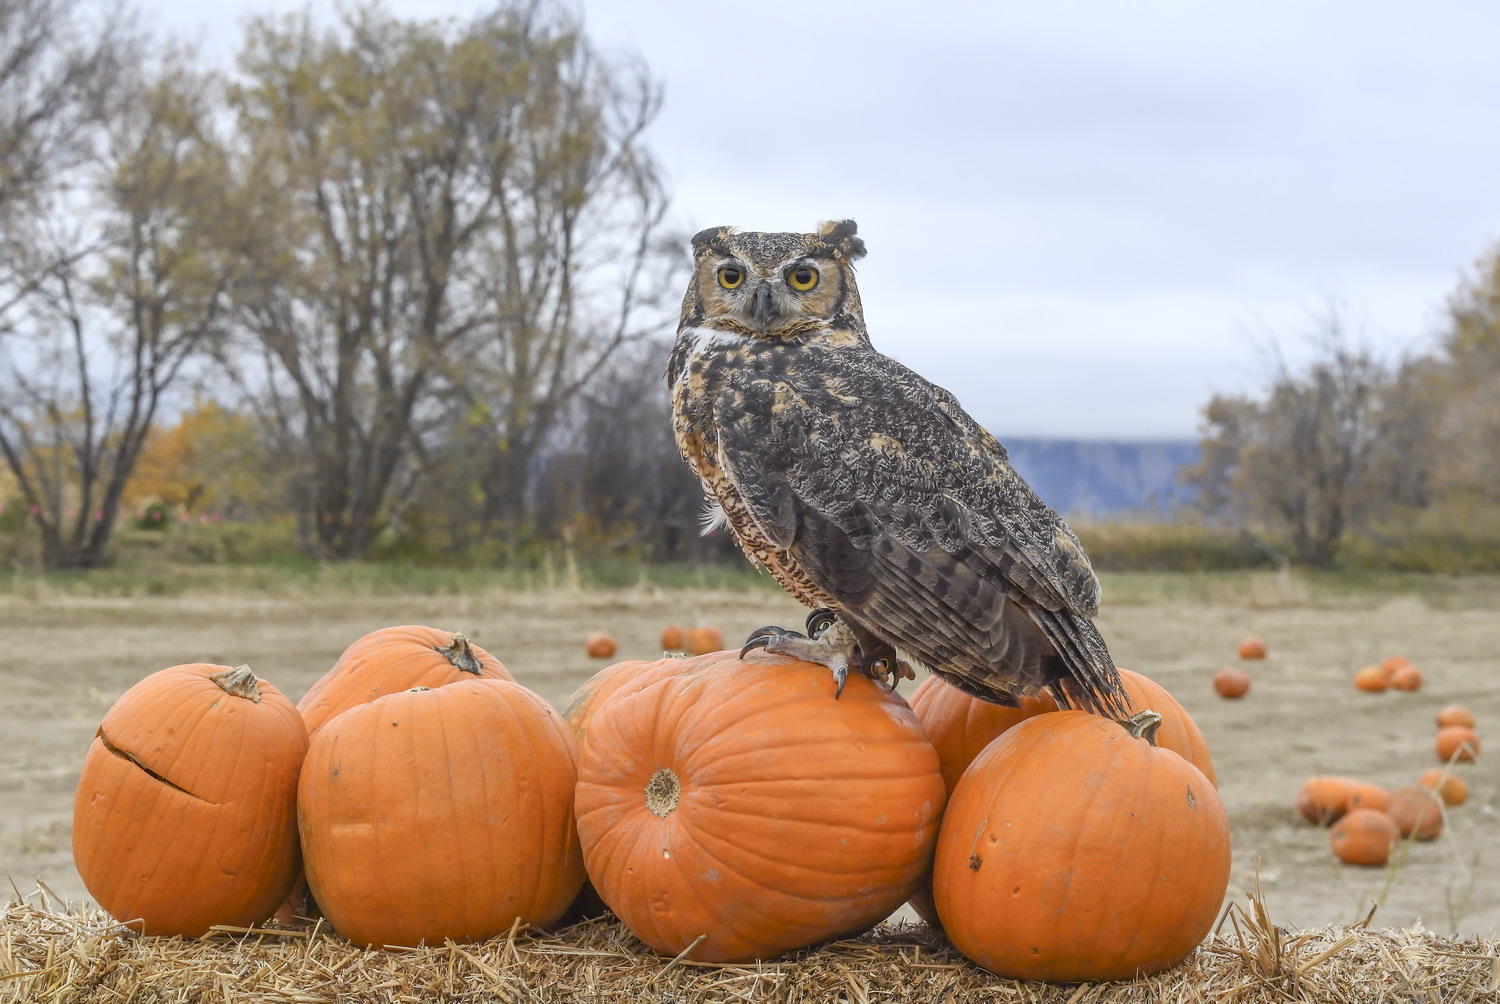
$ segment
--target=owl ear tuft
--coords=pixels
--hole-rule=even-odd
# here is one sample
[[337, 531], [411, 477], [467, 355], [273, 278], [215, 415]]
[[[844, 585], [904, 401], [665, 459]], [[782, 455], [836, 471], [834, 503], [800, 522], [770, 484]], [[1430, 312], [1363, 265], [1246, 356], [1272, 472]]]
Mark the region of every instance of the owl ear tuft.
[[836, 248], [842, 257], [850, 261], [858, 260], [866, 255], [865, 242], [857, 236], [857, 224], [854, 220], [826, 221], [819, 226], [818, 233], [825, 243]]
[[692, 248], [696, 251], [706, 248], [717, 238], [726, 237], [732, 228], [725, 226], [705, 228], [693, 236], [690, 241]]

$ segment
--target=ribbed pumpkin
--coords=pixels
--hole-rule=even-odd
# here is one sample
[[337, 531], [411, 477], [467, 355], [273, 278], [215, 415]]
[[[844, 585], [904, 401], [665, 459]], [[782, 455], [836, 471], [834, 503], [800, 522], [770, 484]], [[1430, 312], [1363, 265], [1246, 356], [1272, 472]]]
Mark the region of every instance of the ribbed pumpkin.
[[[595, 710], [618, 693], [633, 693], [667, 676], [694, 672], [706, 665], [736, 656], [734, 652], [715, 652], [708, 655], [684, 658], [668, 657], [653, 661], [627, 660], [606, 667], [579, 686], [571, 696], [562, 714], [581, 745], [586, 733], [587, 723]], [[590, 881], [586, 881], [563, 919], [564, 923], [585, 919], [603, 914], [607, 908]]]
[[711, 961], [759, 960], [839, 935], [864, 931], [886, 917], [907, 898], [929, 865], [945, 794], [936, 754], [904, 701], [862, 676], [851, 675], [840, 699], [828, 669], [758, 652], [711, 663], [691, 673], [674, 673], [632, 693], [618, 693], [590, 713], [585, 731], [577, 796], [578, 826], [590, 877], [604, 900], [640, 939], [661, 953]]
[[403, 945], [486, 938], [507, 931], [516, 920], [544, 927], [558, 920], [579, 890], [584, 876], [571, 808], [576, 775], [576, 742], [562, 719], [540, 698], [512, 681], [478, 679], [389, 695], [355, 707], [333, 719], [313, 736], [300, 780], [298, 815], [308, 881], [324, 914], [339, 933], [361, 945]]
[[302, 720], [289, 700], [245, 667], [192, 664], [160, 670], [131, 687], [105, 714], [86, 757], [76, 794], [72, 838], [75, 863], [91, 895], [113, 916], [148, 934], [198, 936], [215, 924], [246, 926], [266, 920], [285, 898], [297, 874], [299, 858], [295, 814], [297, 778], [308, 743]]
[[1133, 735], [1118, 723], [1078, 711], [1061, 711], [1026, 719], [984, 749], [959, 781], [945, 813], [933, 868], [935, 902], [950, 941], [969, 958], [999, 976], [1069, 982], [1121, 979], [1164, 970], [1190, 953], [1211, 928], [1227, 887], [1230, 863], [1229, 829], [1215, 786], [1185, 758]]
[[651, 661], [629, 660], [613, 664], [601, 670], [576, 689], [565, 706], [563, 716], [582, 744], [588, 721], [595, 710], [619, 693], [633, 693], [669, 676], [695, 673], [708, 666], [737, 659], [736, 653], [729, 651], [716, 651], [703, 656], [669, 657]]
[[298, 704], [311, 735], [336, 715], [356, 705], [416, 687], [435, 688], [460, 681], [484, 678], [510, 680], [514, 679], [496, 657], [472, 643], [463, 634], [417, 625], [387, 627], [367, 634], [346, 648], [333, 667], [309, 689]]

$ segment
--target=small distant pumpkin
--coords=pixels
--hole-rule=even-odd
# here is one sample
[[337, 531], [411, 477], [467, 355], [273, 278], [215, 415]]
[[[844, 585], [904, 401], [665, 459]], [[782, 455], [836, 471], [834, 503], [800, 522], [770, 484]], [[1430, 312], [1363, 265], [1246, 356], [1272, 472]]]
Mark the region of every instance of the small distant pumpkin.
[[1422, 672], [1416, 667], [1408, 664], [1397, 668], [1391, 677], [1390, 684], [1393, 689], [1406, 692], [1413, 692], [1419, 690], [1424, 682]]
[[1435, 748], [1439, 759], [1445, 762], [1455, 761], [1470, 762], [1476, 758], [1480, 751], [1481, 746], [1479, 738], [1472, 728], [1461, 726], [1449, 726], [1439, 730], [1435, 742]]
[[1249, 675], [1242, 671], [1226, 667], [1218, 671], [1213, 678], [1213, 687], [1220, 696], [1227, 699], [1236, 699], [1244, 696], [1250, 690], [1251, 682]]
[[1257, 637], [1250, 637], [1239, 642], [1238, 651], [1239, 658], [1243, 660], [1261, 660], [1267, 657], [1267, 647], [1264, 641]]
[[662, 651], [676, 652], [685, 650], [686, 638], [684, 630], [680, 626], [670, 625], [662, 629], [660, 643]]
[[616, 640], [609, 633], [597, 632], [588, 636], [585, 643], [585, 650], [588, 656], [595, 658], [609, 658], [616, 654], [618, 648]]
[[704, 625], [690, 629], [687, 634], [687, 650], [693, 655], [704, 655], [725, 649], [725, 640], [723, 634], [716, 626]]
[[1468, 798], [1468, 787], [1463, 779], [1442, 769], [1431, 769], [1420, 775], [1417, 782], [1419, 786], [1436, 792], [1447, 806], [1451, 807], [1463, 804]]
[[1354, 676], [1354, 683], [1357, 689], [1366, 692], [1385, 692], [1390, 684], [1389, 677], [1380, 666], [1368, 666], [1359, 670]]
[[1334, 853], [1344, 862], [1364, 866], [1380, 866], [1386, 864], [1399, 836], [1396, 824], [1384, 813], [1369, 809], [1358, 809], [1341, 818], [1330, 830], [1329, 841]]
[[1357, 783], [1350, 789], [1347, 804], [1348, 811], [1362, 808], [1385, 812], [1389, 811], [1392, 796], [1386, 789], [1378, 785], [1367, 783]]
[[1307, 779], [1297, 795], [1296, 804], [1299, 812], [1306, 821], [1318, 825], [1327, 825], [1338, 820], [1348, 812], [1350, 799], [1360, 784], [1356, 779], [1339, 776], [1316, 776]]
[[1473, 714], [1465, 706], [1455, 704], [1444, 707], [1437, 715], [1436, 723], [1439, 728], [1458, 726], [1472, 729], [1476, 727], [1476, 720]]
[[1441, 833], [1443, 825], [1442, 799], [1437, 793], [1421, 786], [1399, 789], [1391, 794], [1388, 813], [1402, 837], [1411, 837], [1423, 841], [1435, 839]]
[[1379, 665], [1379, 668], [1389, 682], [1400, 668], [1409, 664], [1407, 659], [1404, 656], [1397, 655], [1384, 658]]

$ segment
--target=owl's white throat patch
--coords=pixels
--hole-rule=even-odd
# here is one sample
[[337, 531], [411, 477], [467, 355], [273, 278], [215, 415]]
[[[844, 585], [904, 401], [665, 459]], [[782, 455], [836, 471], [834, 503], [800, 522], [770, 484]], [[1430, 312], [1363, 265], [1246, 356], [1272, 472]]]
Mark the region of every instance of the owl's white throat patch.
[[719, 346], [743, 344], [751, 340], [747, 335], [701, 326], [696, 326], [682, 330], [681, 337], [688, 345], [688, 358], [692, 359], [705, 350]]

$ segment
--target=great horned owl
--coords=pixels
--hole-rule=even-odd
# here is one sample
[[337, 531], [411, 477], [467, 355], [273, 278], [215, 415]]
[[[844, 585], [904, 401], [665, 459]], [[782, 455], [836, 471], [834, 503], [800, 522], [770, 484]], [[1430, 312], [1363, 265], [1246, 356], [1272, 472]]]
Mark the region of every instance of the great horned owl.
[[824, 224], [817, 233], [738, 233], [723, 227], [704, 230], [691, 239], [695, 262], [668, 368], [676, 443], [746, 555], [813, 611], [806, 636], [774, 626], [757, 630], [745, 644], [830, 666], [841, 690], [849, 668], [896, 682], [915, 663], [988, 702], [1013, 704], [1018, 696], [1048, 690], [1062, 702], [1118, 715], [1125, 709], [1118, 673], [1091, 619], [1097, 612], [1099, 584], [1075, 534], [1014, 472], [1000, 443], [969, 416], [952, 395], [871, 347], [851, 265], [866, 252], [853, 221]]

